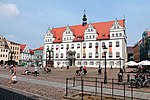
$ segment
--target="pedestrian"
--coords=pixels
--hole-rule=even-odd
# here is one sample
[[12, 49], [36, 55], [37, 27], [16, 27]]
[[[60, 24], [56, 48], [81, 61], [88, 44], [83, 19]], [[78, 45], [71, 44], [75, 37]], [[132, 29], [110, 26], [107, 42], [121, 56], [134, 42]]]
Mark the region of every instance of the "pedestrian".
[[38, 70], [37, 72], [38, 69], [36, 64], [34, 67], [34, 73], [36, 77], [38, 74]]
[[17, 82], [16, 77], [16, 68], [15, 64], [11, 65], [10, 64], [10, 69], [11, 75], [9, 83], [16, 83]]
[[101, 74], [101, 70], [102, 70], [101, 66], [99, 64], [98, 74]]

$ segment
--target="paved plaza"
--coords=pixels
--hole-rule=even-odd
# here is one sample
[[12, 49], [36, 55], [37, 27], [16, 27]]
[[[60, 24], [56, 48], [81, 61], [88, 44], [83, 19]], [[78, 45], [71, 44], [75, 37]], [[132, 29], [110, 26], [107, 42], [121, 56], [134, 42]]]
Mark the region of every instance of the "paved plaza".
[[[15, 84], [12, 84], [11, 87], [12, 85], [16, 86], [14, 85], [18, 84], [19, 86], [19, 82], [23, 82], [38, 85], [36, 86], [41, 85], [47, 87], [52, 87], [56, 89], [60, 88], [64, 90], [63, 91], [62, 96], [65, 95], [65, 91], [66, 83], [65, 85], [66, 79], [66, 78], [70, 77], [74, 77], [75, 75], [75, 70], [79, 68], [72, 68], [68, 70], [66, 69], [52, 69], [52, 73], [50, 74], [43, 73], [41, 69], [39, 69], [40, 75], [36, 77], [37, 76], [27, 75], [21, 75], [21, 74], [24, 69], [23, 67], [17, 67], [17, 77], [18, 83]], [[139, 91], [140, 92], [136, 91], [138, 92], [134, 92], [134, 97], [135, 97], [147, 100], [150, 99], [150, 92], [148, 91], [145, 92]], [[99, 77], [103, 78], [103, 72], [102, 75], [98, 75], [97, 72], [97, 68], [87, 68], [88, 72], [87, 76], [84, 77]], [[6, 69], [0, 68], [0, 78], [6, 79], [8, 80], [10, 76], [10, 74], [8, 70]], [[117, 78], [117, 72], [120, 70], [116, 69], [107, 69], [108, 74], [108, 78]], [[124, 91], [115, 89], [114, 92], [117, 95], [123, 95], [123, 92]], [[104, 87], [104, 92], [107, 94], [111, 94], [111, 89], [105, 88]], [[90, 87], [85, 87], [83, 88], [87, 91], [92, 91], [95, 90]], [[130, 96], [128, 97], [132, 96], [128, 94], [130, 94], [130, 91], [126, 91], [126, 96]], [[74, 87], [79, 90], [80, 90], [80, 87]], [[30, 70], [33, 71], [33, 69], [31, 66]], [[100, 88], [98, 88], [98, 93], [100, 90]], [[51, 93], [53, 90], [50, 89]], [[146, 90], [150, 90], [145, 88], [144, 88]], [[48, 98], [51, 99], [51, 97]], [[59, 98], [54, 98], [57, 99]], [[6, 85], [8, 84], [4, 84]], [[70, 83], [69, 85], [71, 85]], [[31, 86], [30, 88], [32, 88]], [[125, 75], [126, 77], [126, 74]]]

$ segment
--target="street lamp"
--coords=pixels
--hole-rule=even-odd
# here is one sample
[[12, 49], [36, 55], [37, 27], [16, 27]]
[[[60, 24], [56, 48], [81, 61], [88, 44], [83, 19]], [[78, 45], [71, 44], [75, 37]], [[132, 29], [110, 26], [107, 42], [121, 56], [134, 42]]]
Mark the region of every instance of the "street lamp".
[[[51, 53], [53, 52], [51, 47], [51, 50], [49, 50], [49, 46], [47, 46], [46, 55], [46, 65], [49, 64], [50, 64], [51, 60]], [[48, 62], [50, 63], [47, 63], [47, 53], [47, 51], [49, 55], [48, 56], [49, 57]]]
[[120, 65], [120, 70], [121, 68], [121, 57], [119, 57]]
[[107, 81], [107, 77], [106, 64], [106, 55], [108, 47], [107, 49], [106, 44], [103, 48], [104, 53], [105, 57], [105, 64], [104, 77], [104, 82], [106, 85]]

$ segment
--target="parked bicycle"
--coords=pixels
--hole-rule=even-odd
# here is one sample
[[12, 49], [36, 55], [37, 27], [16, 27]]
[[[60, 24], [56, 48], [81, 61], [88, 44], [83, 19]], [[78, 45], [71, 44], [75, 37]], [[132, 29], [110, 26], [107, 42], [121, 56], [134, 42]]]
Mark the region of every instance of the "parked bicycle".
[[138, 74], [133, 75], [136, 77], [132, 79], [131, 80], [132, 87], [133, 86], [137, 88], [146, 87], [150, 87], [150, 79], [145, 77], [145, 75], [143, 74], [138, 75]]

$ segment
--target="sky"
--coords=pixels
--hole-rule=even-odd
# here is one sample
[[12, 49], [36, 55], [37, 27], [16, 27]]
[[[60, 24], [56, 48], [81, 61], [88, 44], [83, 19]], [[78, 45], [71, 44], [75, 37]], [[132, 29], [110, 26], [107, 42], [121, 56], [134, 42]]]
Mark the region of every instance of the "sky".
[[136, 42], [140, 40], [142, 36], [142, 33], [146, 30], [150, 30], [150, 0], [0, 0], [0, 34], [7, 39], [21, 44], [27, 44], [28, 48], [33, 49], [37, 48], [43, 45], [44, 35], [45, 35], [48, 28], [48, 27], [53, 28], [59, 27], [66, 26], [69, 24], [70, 26], [75, 25], [77, 25], [82, 23], [82, 18], [84, 11], [85, 9], [88, 20], [88, 24], [91, 20], [92, 23], [97, 22], [102, 22], [115, 20], [116, 17], [118, 20], [126, 18], [125, 19], [126, 28], [127, 40], [127, 45], [129, 46], [133, 46]]

